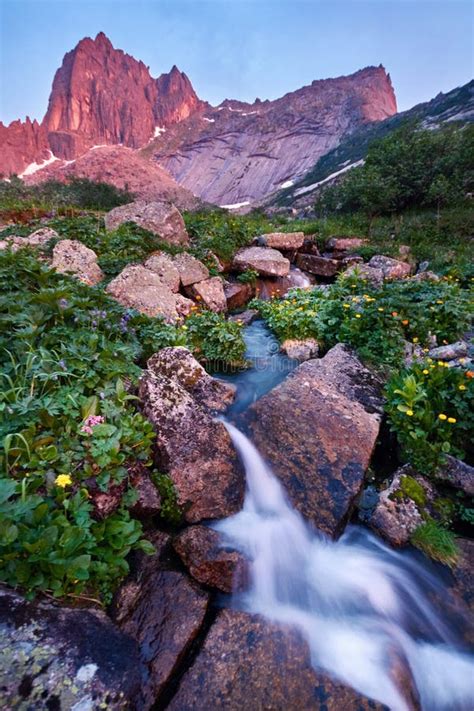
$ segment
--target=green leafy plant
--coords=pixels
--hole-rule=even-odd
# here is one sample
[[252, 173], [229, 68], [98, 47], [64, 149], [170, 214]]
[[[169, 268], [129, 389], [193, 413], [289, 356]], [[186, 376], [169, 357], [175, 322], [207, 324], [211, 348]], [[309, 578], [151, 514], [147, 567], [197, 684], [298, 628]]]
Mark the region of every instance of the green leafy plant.
[[237, 280], [245, 284], [254, 284], [258, 278], [259, 274], [256, 270], [248, 269], [243, 272], [237, 276]]
[[245, 345], [242, 335], [243, 326], [235, 321], [228, 321], [222, 315], [209, 311], [201, 311], [193, 314], [186, 321], [188, 341], [195, 354], [207, 363], [218, 367], [227, 364], [234, 367], [240, 367], [244, 365]]

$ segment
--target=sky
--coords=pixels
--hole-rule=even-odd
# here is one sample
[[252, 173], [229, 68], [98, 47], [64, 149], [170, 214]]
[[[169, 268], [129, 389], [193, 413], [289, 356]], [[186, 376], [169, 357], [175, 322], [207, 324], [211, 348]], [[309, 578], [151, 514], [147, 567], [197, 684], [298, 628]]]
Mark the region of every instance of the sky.
[[73, 48], [81, 38], [104, 31], [114, 45], [144, 62], [155, 77], [175, 64], [189, 76], [199, 97], [216, 105], [226, 98], [253, 101], [256, 97], [273, 99], [318, 79], [349, 74], [365, 66], [383, 64], [390, 73], [401, 111], [469, 81], [474, 76], [473, 39], [473, 3], [469, 0], [0, 0], [0, 120], [6, 123], [27, 116], [41, 120], [45, 112], [54, 74], [66, 52]]

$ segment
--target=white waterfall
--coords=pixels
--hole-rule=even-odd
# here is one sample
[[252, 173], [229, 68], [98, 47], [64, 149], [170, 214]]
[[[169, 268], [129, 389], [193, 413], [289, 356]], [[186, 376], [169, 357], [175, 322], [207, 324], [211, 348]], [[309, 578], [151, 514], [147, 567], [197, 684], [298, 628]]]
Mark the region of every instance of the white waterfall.
[[352, 527], [337, 541], [332, 541], [306, 524], [299, 513], [289, 504], [282, 487], [251, 442], [235, 426], [225, 423], [246, 469], [247, 489], [243, 511], [214, 525], [232, 546], [246, 554], [251, 562], [251, 581], [249, 590], [236, 603], [275, 622], [291, 625], [301, 632], [309, 644], [314, 666], [323, 669], [367, 696], [383, 703], [395, 711], [406, 711], [408, 706], [390, 673], [394, 655], [406, 661], [411, 669], [424, 711], [472, 711], [474, 707], [474, 666], [472, 658], [457, 644], [455, 635], [429, 601], [428, 594], [445, 595], [443, 583], [413, 560], [392, 550], [363, 529]]

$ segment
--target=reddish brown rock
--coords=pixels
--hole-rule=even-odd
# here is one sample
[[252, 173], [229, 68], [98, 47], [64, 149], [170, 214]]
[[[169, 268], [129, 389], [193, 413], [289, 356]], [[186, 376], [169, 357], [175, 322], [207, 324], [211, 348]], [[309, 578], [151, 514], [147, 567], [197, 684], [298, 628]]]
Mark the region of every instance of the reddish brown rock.
[[236, 282], [227, 282], [224, 287], [224, 292], [226, 297], [228, 310], [234, 310], [242, 307], [254, 296], [254, 288], [251, 284]]
[[227, 311], [227, 302], [224, 290], [223, 280], [217, 276], [196, 283], [190, 287], [188, 287], [189, 295], [200, 302], [201, 305], [210, 310], [218, 313]]
[[210, 376], [187, 348], [179, 347], [165, 347], [152, 356], [147, 363], [147, 369], [156, 375], [162, 375], [175, 381], [182, 387], [201, 405], [211, 410], [223, 411], [233, 402], [236, 389], [234, 385]]
[[217, 531], [203, 526], [190, 526], [176, 536], [173, 542], [174, 547], [192, 577], [201, 583], [227, 593], [244, 588], [248, 577], [247, 563], [244, 557], [237, 551], [226, 550], [223, 546], [222, 536]]
[[462, 491], [469, 496], [474, 496], [474, 468], [465, 462], [454, 457], [447, 455], [444, 462], [434, 474], [435, 479], [447, 484], [456, 489]]
[[138, 644], [141, 660], [147, 671], [142, 683], [142, 687], [139, 707], [145, 709], [151, 709], [178, 669], [185, 655], [201, 629], [209, 601], [209, 596], [183, 573], [170, 569], [167, 560], [169, 545], [169, 536], [160, 532], [150, 534], [149, 540], [155, 545], [156, 553], [151, 556], [140, 555], [133, 574], [120, 589], [114, 601], [113, 616], [120, 629]]
[[146, 370], [140, 381], [139, 391], [144, 413], [156, 428], [157, 465], [160, 470], [168, 473], [174, 484], [179, 505], [183, 510], [186, 521], [196, 523], [206, 519], [222, 518], [238, 511], [242, 506], [244, 490], [244, 480], [239, 461], [228, 434], [223, 424], [215, 419], [174, 379]]
[[272, 467], [275, 474], [282, 482], [293, 505], [317, 527], [333, 537], [340, 533], [362, 488], [365, 474], [378, 435], [383, 407], [379, 383], [351, 352], [342, 345], [337, 345], [323, 359], [307, 361], [294, 370], [285, 381], [258, 400], [244, 415], [244, 422], [256, 446]]
[[135, 201], [135, 202], [120, 206], [107, 213], [105, 217], [105, 225], [107, 230], [113, 230], [126, 222], [132, 222], [156, 235], [161, 240], [173, 245], [189, 245], [189, 239], [182, 216], [175, 206], [169, 203], [157, 202]]
[[45, 129], [36, 120], [32, 122], [28, 116], [25, 122], [18, 120], [12, 122], [7, 126], [0, 122], [0, 176], [20, 175], [30, 164], [41, 164], [50, 158], [51, 154]]
[[393, 259], [383, 255], [375, 255], [370, 260], [368, 264], [369, 267], [382, 271], [384, 278], [389, 280], [394, 279], [402, 279], [411, 275], [413, 271], [413, 267], [409, 264], [405, 262]]
[[150, 476], [150, 471], [140, 462], [138, 461], [131, 464], [127, 467], [128, 471], [130, 485], [137, 497], [135, 503], [130, 507], [130, 511], [133, 516], [142, 519], [150, 518], [160, 513], [161, 507], [161, 498], [157, 489]]
[[320, 256], [305, 254], [298, 254], [296, 258], [296, 263], [299, 268], [305, 271], [318, 276], [331, 277], [335, 276], [340, 269], [340, 265], [338, 261], [333, 259], [327, 258]]
[[97, 256], [95, 252], [84, 245], [79, 241], [75, 240], [64, 239], [57, 243], [53, 250], [52, 266], [57, 272], [67, 274], [73, 275], [86, 284], [91, 285], [95, 285], [105, 277], [97, 262]]
[[157, 274], [163, 282], [169, 287], [171, 291], [176, 293], [179, 291], [180, 283], [180, 275], [172, 259], [168, 254], [162, 252], [158, 252], [153, 254], [144, 262], [144, 266]]
[[404, 495], [400, 488], [402, 476], [413, 476], [411, 466], [407, 465], [396, 472], [389, 486], [380, 493], [379, 499], [369, 521], [370, 526], [393, 545], [397, 547], [407, 545], [416, 528], [422, 524], [424, 520], [416, 503], [410, 498]]
[[256, 270], [261, 276], [280, 277], [285, 276], [289, 273], [290, 267], [290, 262], [277, 250], [269, 248], [253, 246], [239, 250], [234, 257], [233, 263], [233, 267], [237, 270], [241, 272], [248, 270]]
[[253, 322], [259, 316], [259, 312], [254, 309], [249, 309], [239, 313], [229, 316], [229, 320], [242, 324], [246, 326]]
[[269, 623], [260, 617], [235, 610], [226, 609], [220, 612], [205, 640], [202, 648], [190, 669], [185, 674], [168, 707], [169, 711], [193, 711], [197, 708], [239, 711], [243, 708], [294, 711], [382, 711], [381, 705], [367, 699], [342, 683], [333, 681], [326, 673], [312, 669], [308, 646], [297, 633], [288, 628]]
[[175, 256], [173, 262], [180, 276], [181, 284], [185, 287], [189, 286], [207, 279], [209, 278], [209, 269], [200, 261], [187, 252], [184, 252]]
[[289, 232], [287, 233], [279, 232], [264, 234], [257, 238], [259, 245], [277, 249], [280, 250], [293, 250], [298, 249], [303, 246], [305, 237], [303, 232]]

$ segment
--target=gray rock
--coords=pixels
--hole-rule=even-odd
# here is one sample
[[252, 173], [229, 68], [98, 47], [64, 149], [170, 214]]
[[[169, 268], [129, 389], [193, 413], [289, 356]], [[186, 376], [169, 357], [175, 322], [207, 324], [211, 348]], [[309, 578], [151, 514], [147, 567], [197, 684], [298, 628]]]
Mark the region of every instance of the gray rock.
[[249, 309], [234, 315], [229, 316], [229, 320], [235, 321], [244, 325], [244, 326], [248, 325], [254, 321], [259, 315], [258, 311], [254, 309]]
[[353, 251], [359, 249], [364, 246], [368, 243], [368, 239], [359, 237], [332, 236], [329, 240], [327, 244], [328, 248], [335, 251]]
[[168, 254], [162, 252], [158, 252], [153, 254], [144, 262], [144, 266], [148, 269], [156, 273], [160, 278], [169, 288], [173, 292], [178, 292], [180, 285], [180, 274], [172, 259]]
[[164, 202], [147, 202], [142, 200], [133, 202], [113, 209], [105, 215], [105, 224], [107, 231], [116, 229], [125, 222], [132, 222], [158, 236], [161, 240], [174, 245], [182, 245], [187, 246], [189, 242], [189, 237], [181, 214], [173, 204]]
[[339, 261], [321, 256], [306, 254], [298, 254], [296, 258], [296, 265], [301, 269], [314, 275], [328, 277], [334, 277], [341, 268]]
[[198, 404], [210, 410], [221, 411], [225, 410], [234, 400], [236, 388], [234, 385], [210, 376], [189, 350], [183, 347], [165, 347], [151, 357], [147, 363], [147, 369], [156, 375], [162, 375], [177, 382], [183, 388], [196, 400]]
[[468, 344], [462, 340], [454, 343], [441, 346], [430, 350], [428, 355], [434, 360], [449, 361], [461, 358], [466, 357], [468, 353]]
[[105, 707], [113, 711], [123, 711], [137, 708], [141, 694], [141, 677], [145, 670], [141, 663], [137, 646], [134, 641], [117, 629], [104, 613], [91, 609], [72, 609], [42, 602], [29, 602], [16, 592], [0, 587], [0, 707], [6, 710], [29, 711], [38, 709], [84, 709], [99, 711]]
[[384, 255], [374, 255], [368, 263], [368, 266], [375, 269], [380, 269], [383, 273], [384, 279], [402, 279], [411, 275], [413, 271], [413, 267], [408, 263], [388, 257]]
[[169, 322], [174, 322], [182, 315], [183, 301], [184, 297], [178, 294], [174, 294], [155, 272], [140, 265], [131, 264], [125, 267], [121, 273], [109, 283], [105, 291], [125, 307], [132, 308], [149, 316], [160, 316]]
[[75, 240], [64, 239], [56, 244], [53, 250], [52, 266], [58, 273], [70, 274], [76, 277], [81, 281], [89, 285], [95, 285], [105, 277], [97, 262], [97, 256], [95, 252], [84, 245], [79, 241]]
[[454, 457], [447, 455], [445, 462], [435, 473], [435, 479], [450, 485], [454, 488], [462, 491], [470, 496], [474, 496], [474, 468], [466, 463]]
[[293, 339], [286, 339], [281, 345], [281, 351], [285, 353], [290, 358], [302, 362], [318, 356], [319, 348], [319, 344], [314, 338], [301, 339], [303, 340]]

